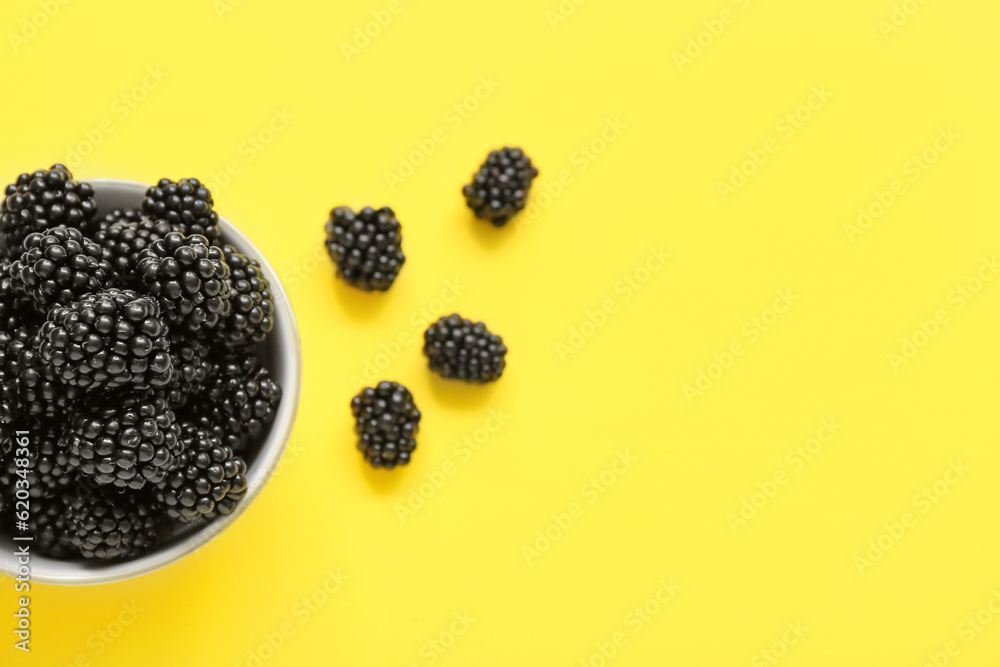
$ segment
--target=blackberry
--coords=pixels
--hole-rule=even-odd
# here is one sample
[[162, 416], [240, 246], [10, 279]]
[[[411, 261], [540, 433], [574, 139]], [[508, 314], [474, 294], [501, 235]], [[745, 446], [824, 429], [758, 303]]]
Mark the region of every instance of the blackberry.
[[[11, 424], [0, 422], [0, 458], [6, 457], [14, 448], [14, 434], [15, 429]], [[0, 486], [0, 496], [7, 491], [1, 484]], [[2, 503], [0, 503], [0, 516], [2, 516]]]
[[231, 312], [226, 321], [223, 330], [223, 337], [227, 342], [237, 345], [253, 342], [262, 342], [274, 327], [274, 303], [268, 280], [264, 277], [259, 262], [238, 252], [233, 246], [227, 245], [223, 247], [225, 260], [231, 271], [229, 279], [231, 290]]
[[22, 244], [26, 236], [33, 232], [42, 232], [58, 226], [75, 227], [85, 234], [90, 234], [97, 208], [94, 199], [94, 190], [88, 183], [74, 181], [70, 170], [58, 163], [47, 169], [21, 174], [14, 183], [5, 188], [5, 197], [0, 204], [0, 240], [6, 257], [13, 259], [20, 255], [23, 250]]
[[26, 477], [29, 496], [34, 499], [56, 497], [71, 486], [75, 479], [75, 471], [70, 464], [67, 452], [62, 441], [63, 428], [54, 422], [45, 422], [29, 426], [30, 448], [26, 466], [17, 466], [13, 455], [9, 455], [0, 470], [0, 488], [13, 490], [18, 479], [18, 468], [27, 468]]
[[[0, 425], [10, 424], [16, 419], [19, 409], [18, 380], [16, 363], [12, 363], [9, 369], [6, 359], [8, 348], [12, 341], [12, 335], [4, 330], [0, 330]], [[5, 454], [8, 449], [5, 442], [0, 441], [0, 454]]]
[[219, 515], [227, 515], [232, 513], [238, 501], [243, 498], [247, 490], [246, 465], [243, 459], [222, 443], [217, 435], [190, 422], [181, 422], [181, 440], [184, 450], [178, 466], [156, 487], [155, 496], [164, 509], [167, 515], [184, 523], [189, 523], [202, 519], [212, 519]]
[[210, 245], [206, 237], [199, 235], [185, 236], [178, 232], [170, 232], [139, 254], [137, 272], [147, 291], [158, 298], [165, 318], [176, 333], [185, 331], [201, 335], [223, 323], [231, 312], [229, 276], [230, 272], [220, 248]]
[[150, 500], [142, 494], [132, 493], [122, 493], [100, 490], [90, 490], [65, 501], [65, 512], [66, 534], [72, 549], [87, 559], [111, 560], [137, 557], [149, 551], [156, 543], [161, 524], [160, 513]]
[[44, 315], [54, 306], [69, 304], [85, 295], [113, 285], [113, 274], [110, 264], [103, 259], [100, 246], [84, 236], [77, 228], [57, 227], [41, 233], [31, 233], [23, 240], [24, 252], [10, 265], [10, 275], [14, 287], [31, 298], [37, 311]]
[[143, 212], [156, 219], [163, 219], [174, 225], [178, 225], [185, 234], [191, 235], [196, 234], [206, 237], [210, 242], [214, 242], [219, 238], [218, 215], [213, 209], [214, 203], [211, 193], [198, 179], [186, 178], [176, 182], [163, 178], [156, 185], [149, 188], [141, 204]]
[[234, 356], [223, 361], [215, 371], [213, 379], [207, 385], [193, 411], [200, 425], [213, 431], [225, 445], [237, 452], [242, 452], [252, 440], [258, 437], [273, 420], [282, 396], [282, 389], [270, 376], [268, 369], [260, 365], [256, 358], [251, 356]]
[[335, 207], [331, 212], [325, 227], [327, 237], [325, 243], [329, 254], [337, 268], [337, 274], [349, 284], [367, 291], [386, 291], [392, 286], [405, 261], [402, 246], [401, 226], [392, 209], [387, 207], [376, 210], [368, 206], [357, 213], [348, 207]]
[[171, 361], [168, 351], [167, 329], [156, 301], [150, 297], [140, 296], [130, 290], [109, 289], [84, 297], [71, 305], [54, 308], [39, 332], [38, 354], [44, 364], [48, 364], [63, 383], [89, 392], [116, 388], [128, 385], [141, 388], [165, 386], [170, 381]]
[[33, 332], [29, 327], [16, 330], [6, 340], [7, 344], [5, 349], [0, 349], [2, 365], [7, 377], [15, 379], [18, 396], [18, 410], [21, 415], [47, 419], [65, 419], [66, 415], [72, 410], [83, 393], [80, 388], [63, 384], [58, 377], [55, 367], [43, 362], [38, 352], [39, 340], [37, 330]]
[[31, 298], [24, 294], [11, 278], [11, 262], [7, 260], [0, 260], [0, 331], [12, 331], [35, 319], [37, 315], [33, 307], [33, 302]]
[[500, 377], [505, 367], [506, 348], [501, 337], [490, 332], [482, 322], [475, 323], [456, 314], [440, 318], [426, 330], [424, 352], [428, 359], [431, 370], [448, 379], [458, 379], [472, 383], [486, 383], [494, 381]]
[[61, 498], [46, 498], [31, 501], [29, 511], [28, 532], [32, 537], [33, 548], [43, 555], [52, 558], [63, 560], [70, 559], [73, 554], [72, 546], [67, 528], [67, 522], [65, 506]]
[[168, 471], [177, 464], [182, 451], [175, 414], [169, 407], [165, 398], [154, 394], [113, 396], [79, 411], [71, 418], [66, 440], [69, 463], [78, 469], [82, 475], [98, 484], [138, 490], [149, 484], [162, 482]]
[[134, 208], [123, 208], [121, 209], [115, 209], [111, 211], [102, 218], [98, 220], [94, 234], [101, 230], [105, 230], [114, 224], [123, 223], [136, 223], [142, 220], [146, 217], [140, 209]]
[[201, 393], [205, 385], [214, 372], [215, 364], [210, 360], [211, 346], [202, 339], [178, 337], [171, 337], [170, 352], [172, 363], [172, 375], [164, 393], [169, 405], [176, 410], [185, 406], [192, 397]]
[[464, 186], [463, 193], [468, 205], [478, 218], [491, 222], [496, 227], [502, 227], [511, 218], [524, 208], [533, 179], [538, 176], [538, 170], [520, 148], [505, 147], [499, 150], [491, 151], [485, 161], [474, 176], [472, 182]]
[[103, 259], [108, 262], [115, 275], [127, 286], [137, 286], [136, 275], [139, 254], [153, 243], [165, 237], [169, 232], [178, 231], [179, 227], [162, 220], [146, 218], [137, 221], [121, 220], [99, 230], [94, 235], [94, 241], [101, 247]]
[[394, 382], [382, 381], [374, 388], [365, 388], [351, 400], [351, 409], [356, 421], [355, 431], [358, 436], [357, 447], [364, 455], [364, 459], [376, 468], [392, 469], [398, 465], [407, 465], [416, 446], [415, 437], [421, 416], [408, 389], [402, 385]]

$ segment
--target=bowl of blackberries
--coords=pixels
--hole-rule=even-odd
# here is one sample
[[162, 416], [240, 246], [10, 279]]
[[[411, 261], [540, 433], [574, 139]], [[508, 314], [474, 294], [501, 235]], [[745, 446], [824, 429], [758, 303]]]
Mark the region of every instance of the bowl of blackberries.
[[162, 179], [154, 184], [102, 179], [78, 181], [64, 165], [19, 175], [0, 198], [0, 573], [63, 586], [110, 583], [152, 572], [190, 555], [231, 525], [260, 493], [280, 461], [292, 429], [300, 393], [301, 355], [295, 319], [278, 277], [251, 241], [217, 212], [211, 191], [196, 179]]

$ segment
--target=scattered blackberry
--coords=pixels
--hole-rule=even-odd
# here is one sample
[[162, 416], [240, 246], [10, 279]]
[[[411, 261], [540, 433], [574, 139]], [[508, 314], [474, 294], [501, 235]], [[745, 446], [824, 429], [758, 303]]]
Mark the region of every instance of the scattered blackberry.
[[158, 298], [165, 318], [176, 333], [185, 331], [201, 335], [216, 327], [228, 317], [231, 311], [229, 278], [230, 272], [220, 248], [210, 245], [206, 237], [199, 235], [186, 236], [177, 232], [170, 232], [139, 254], [137, 273], [149, 293]]
[[386, 291], [392, 286], [405, 261], [402, 246], [401, 226], [391, 208], [383, 207], [377, 211], [370, 207], [363, 208], [358, 214], [348, 207], [335, 207], [331, 212], [325, 227], [327, 238], [325, 242], [329, 254], [337, 267], [337, 274], [351, 285], [369, 291]]
[[130, 558], [142, 555], [155, 545], [160, 526], [160, 511], [142, 494], [97, 490], [83, 493], [78, 497], [66, 499], [65, 511], [66, 533], [72, 549], [88, 559], [104, 560]]
[[127, 286], [137, 286], [136, 273], [139, 254], [154, 242], [163, 238], [170, 232], [179, 230], [178, 226], [172, 225], [164, 220], [146, 218], [138, 221], [124, 220], [116, 222], [97, 231], [94, 235], [94, 241], [101, 247], [103, 259], [108, 262], [117, 277]]
[[282, 389], [270, 376], [267, 368], [260, 366], [256, 358], [251, 356], [230, 357], [219, 365], [213, 377], [201, 395], [201, 400], [194, 406], [193, 413], [200, 425], [213, 431], [225, 445], [240, 453], [252, 439], [257, 437], [273, 420], [282, 396]]
[[[56, 422], [45, 422], [29, 426], [30, 442], [27, 466], [16, 466], [14, 455], [9, 455], [0, 470], [0, 488], [14, 490], [16, 481], [21, 477], [17, 474], [18, 468], [27, 468], [26, 477], [29, 496], [34, 499], [56, 497], [71, 486], [75, 479], [75, 472], [70, 464], [64, 445], [61, 441], [63, 430]], [[23, 424], [19, 428], [26, 428]]]
[[28, 533], [33, 537], [32, 546], [42, 555], [63, 560], [71, 558], [73, 552], [69, 534], [67, 530], [67, 523], [65, 506], [61, 498], [47, 498], [43, 499], [32, 500], [29, 508]]
[[48, 169], [20, 175], [16, 182], [6, 187], [4, 200], [0, 203], [0, 240], [7, 258], [17, 258], [23, 250], [22, 244], [26, 236], [33, 232], [43, 232], [58, 226], [75, 227], [85, 234], [92, 232], [96, 208], [93, 189], [88, 183], [75, 181], [68, 168], [58, 163]]
[[227, 245], [223, 247], [225, 260], [231, 271], [229, 281], [231, 288], [231, 312], [224, 325], [223, 336], [227, 342], [237, 345], [253, 342], [262, 342], [274, 326], [274, 304], [268, 280], [264, 277], [260, 265], [256, 260], [239, 253], [233, 246]]
[[37, 331], [30, 328], [24, 328], [13, 331], [6, 340], [6, 349], [0, 349], [1, 364], [8, 379], [15, 379], [18, 396], [18, 411], [21, 416], [29, 416], [47, 419], [64, 419], [82, 395], [82, 391], [77, 387], [65, 385], [59, 380], [55, 367], [43, 362], [37, 351], [39, 340]]
[[193, 396], [201, 393], [205, 385], [214, 372], [215, 366], [210, 359], [211, 348], [208, 342], [195, 338], [171, 337], [170, 352], [172, 363], [172, 375], [164, 393], [169, 405], [175, 410], [184, 407]]
[[57, 227], [41, 233], [31, 233], [23, 240], [24, 252], [11, 264], [10, 273], [13, 286], [24, 294], [31, 298], [37, 311], [44, 315], [54, 306], [69, 304], [85, 295], [113, 285], [113, 274], [110, 264], [103, 259], [100, 246], [84, 236], [77, 228]]
[[478, 218], [491, 222], [496, 227], [502, 227], [511, 218], [524, 208], [532, 181], [538, 174], [538, 170], [520, 148], [507, 148], [491, 151], [470, 184], [464, 186], [463, 193], [469, 206]]
[[244, 497], [247, 487], [245, 462], [228, 447], [213, 433], [190, 422], [181, 422], [181, 440], [184, 451], [180, 458], [179, 464], [155, 490], [156, 498], [169, 516], [186, 523], [232, 513], [238, 501]]
[[120, 488], [141, 489], [148, 483], [155, 484], [163, 481], [168, 471], [177, 464], [182, 451], [175, 414], [169, 407], [165, 398], [155, 394], [145, 395], [111, 396], [96, 406], [90, 406], [77, 412], [71, 420], [66, 440], [69, 462], [85, 476], [100, 485], [113, 485]]
[[171, 361], [168, 351], [167, 329], [156, 301], [150, 297], [140, 296], [130, 290], [109, 289], [84, 297], [71, 305], [54, 308], [39, 332], [39, 356], [64, 384], [90, 391], [113, 389], [127, 385], [138, 387], [163, 387], [170, 381]]
[[156, 185], [149, 188], [141, 204], [143, 212], [156, 219], [163, 219], [171, 224], [178, 225], [185, 234], [192, 235], [196, 234], [206, 237], [210, 242], [214, 242], [219, 238], [218, 215], [213, 211], [214, 202], [210, 191], [198, 179], [186, 178], [176, 182], [163, 178]]
[[507, 350], [500, 336], [490, 332], [482, 322], [475, 323], [458, 315], [454, 314], [440, 319], [426, 330], [424, 352], [429, 360], [430, 369], [446, 379], [458, 379], [473, 383], [487, 383], [499, 379], [504, 369]]
[[351, 409], [356, 420], [355, 431], [358, 435], [357, 448], [364, 453], [364, 459], [374, 467], [390, 469], [410, 462], [412, 453], [416, 447], [415, 435], [418, 429], [421, 414], [415, 405], [411, 393], [402, 385], [394, 382], [382, 381], [374, 388], [365, 388], [351, 400]]

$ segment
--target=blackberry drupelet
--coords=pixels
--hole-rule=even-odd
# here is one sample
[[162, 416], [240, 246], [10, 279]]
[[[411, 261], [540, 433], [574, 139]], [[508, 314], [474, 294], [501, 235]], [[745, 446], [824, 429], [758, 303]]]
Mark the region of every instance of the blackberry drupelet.
[[170, 381], [171, 367], [166, 326], [155, 300], [130, 290], [109, 289], [84, 297], [71, 305], [54, 308], [39, 332], [38, 355], [64, 384], [90, 392], [113, 389], [128, 385], [139, 388], [162, 387]]
[[193, 407], [193, 414], [201, 426], [209, 429], [219, 437], [223, 444], [237, 452], [243, 451], [250, 442], [262, 433], [264, 428], [273, 421], [282, 396], [282, 388], [270, 376], [268, 369], [260, 365], [257, 358], [246, 354], [229, 357], [218, 365], [213, 377], [201, 395], [201, 400]]
[[133, 558], [144, 554], [156, 544], [161, 523], [159, 511], [145, 495], [137, 493], [120, 493], [116, 491], [94, 490], [84, 490], [79, 496], [66, 498], [65, 513], [66, 530], [71, 548], [85, 558], [104, 560]]
[[156, 487], [155, 496], [167, 515], [184, 523], [189, 523], [203, 519], [212, 519], [219, 515], [228, 515], [234, 510], [238, 501], [243, 498], [247, 490], [246, 465], [243, 459], [222, 443], [219, 437], [207, 429], [202, 428], [191, 422], [181, 422], [181, 440], [184, 450], [178, 466]]
[[165, 237], [168, 233], [179, 231], [179, 227], [162, 220], [146, 218], [138, 221], [123, 220], [116, 222], [97, 231], [94, 235], [94, 241], [101, 247], [103, 259], [108, 262], [115, 275], [124, 284], [131, 287], [139, 286], [136, 275], [139, 254], [155, 242]]
[[122, 395], [113, 394], [80, 410], [71, 418], [66, 440], [69, 463], [84, 476], [98, 484], [138, 490], [149, 484], [156, 484], [163, 481], [169, 470], [176, 466], [183, 451], [179, 437], [180, 431], [174, 412], [170, 409], [165, 398], [156, 394]]
[[507, 147], [492, 151], [474, 176], [472, 182], [464, 186], [463, 193], [469, 206], [478, 218], [491, 222], [496, 227], [502, 227], [515, 215], [524, 208], [533, 179], [538, 176], [538, 170], [520, 148]]
[[172, 409], [177, 410], [185, 406], [191, 398], [201, 393], [205, 385], [214, 373], [215, 365], [211, 360], [212, 348], [206, 340], [189, 337], [171, 336], [170, 341], [170, 353], [172, 361], [172, 372], [170, 381], [163, 393]]
[[73, 227], [88, 235], [94, 228], [94, 219], [97, 208], [93, 199], [94, 191], [90, 184], [73, 180], [71, 172], [64, 165], [56, 164], [48, 169], [20, 175], [16, 182], [6, 187], [4, 200], [0, 203], [0, 236], [6, 257], [12, 259], [18, 257], [23, 250], [22, 243], [27, 235], [34, 232], [43, 232], [58, 226]]
[[274, 303], [268, 280], [263, 275], [259, 262], [238, 252], [233, 246], [225, 245], [223, 249], [225, 260], [230, 269], [229, 283], [231, 288], [231, 312], [226, 321], [222, 331], [224, 339], [230, 344], [237, 345], [253, 342], [262, 342], [274, 327]]
[[337, 268], [337, 274], [349, 284], [367, 291], [386, 291], [392, 286], [405, 261], [402, 246], [401, 226], [391, 208], [383, 207], [377, 211], [369, 206], [356, 213], [349, 207], [335, 207], [331, 212], [325, 227], [327, 238], [325, 242], [329, 254]]
[[[9, 455], [0, 469], [0, 487], [12, 491], [20, 477], [17, 473], [18, 468], [26, 468], [27, 490], [31, 499], [58, 497], [62, 491], [69, 489], [76, 479], [76, 472], [70, 464], [68, 454], [62, 441], [63, 429], [57, 422], [46, 421], [38, 424], [31, 424], [28, 428], [30, 435], [30, 445], [27, 466], [17, 466], [13, 455]], [[20, 425], [23, 430], [27, 425]]]
[[211, 242], [216, 242], [219, 237], [218, 216], [213, 210], [214, 202], [210, 191], [198, 179], [186, 178], [176, 182], [163, 178], [156, 185], [149, 188], [141, 204], [142, 211], [152, 218], [165, 220], [169, 223], [180, 226], [183, 233], [190, 235], [197, 234], [205, 237]]
[[88, 294], [114, 285], [114, 276], [110, 264], [103, 259], [101, 247], [86, 237], [77, 229], [66, 227], [57, 227], [41, 233], [31, 233], [23, 240], [24, 252], [10, 265], [10, 274], [14, 288], [30, 298], [38, 312], [44, 315], [54, 306], [69, 304]]
[[188, 332], [198, 335], [204, 335], [224, 322], [231, 312], [229, 276], [230, 272], [220, 248], [210, 245], [206, 237], [199, 235], [185, 236], [178, 232], [170, 232], [139, 254], [137, 274], [148, 292], [158, 299], [164, 316], [175, 333]]
[[426, 330], [424, 352], [428, 359], [431, 370], [448, 379], [458, 379], [472, 383], [486, 383], [494, 381], [500, 377], [505, 367], [506, 348], [501, 337], [490, 332], [482, 322], [475, 323], [456, 314], [440, 318]]
[[356, 421], [355, 431], [358, 436], [357, 447], [364, 455], [364, 459], [376, 468], [392, 469], [398, 465], [407, 465], [416, 446], [415, 435], [418, 429], [421, 414], [415, 405], [411, 394], [407, 388], [395, 382], [382, 381], [374, 388], [365, 388], [351, 400], [351, 409]]

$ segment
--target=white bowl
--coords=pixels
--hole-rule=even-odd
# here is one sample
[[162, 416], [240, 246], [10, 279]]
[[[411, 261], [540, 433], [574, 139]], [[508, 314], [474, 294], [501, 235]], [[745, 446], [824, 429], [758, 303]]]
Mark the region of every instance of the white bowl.
[[[258, 260], [264, 275], [269, 282], [275, 305], [274, 328], [261, 347], [261, 355], [272, 376], [282, 386], [283, 394], [273, 423], [260, 440], [246, 453], [248, 490], [231, 515], [219, 517], [206, 525], [181, 531], [150, 554], [130, 561], [106, 563], [98, 561], [59, 561], [32, 552], [30, 559], [30, 578], [33, 582], [66, 586], [114, 583], [143, 575], [171, 565], [194, 553], [235, 522], [261, 492], [277, 467], [290, 437], [300, 398], [302, 365], [300, 341], [295, 317], [287, 296], [276, 273], [253, 243], [231, 223], [220, 216], [219, 224], [223, 239], [241, 252]], [[100, 217], [117, 208], [138, 208], [148, 186], [137, 182], [108, 179], [91, 179]], [[0, 535], [0, 573], [16, 578], [19, 565], [13, 554], [16, 548], [31, 542], [15, 542], [7, 535]], [[11, 516], [4, 516], [3, 521], [12, 521]]]

